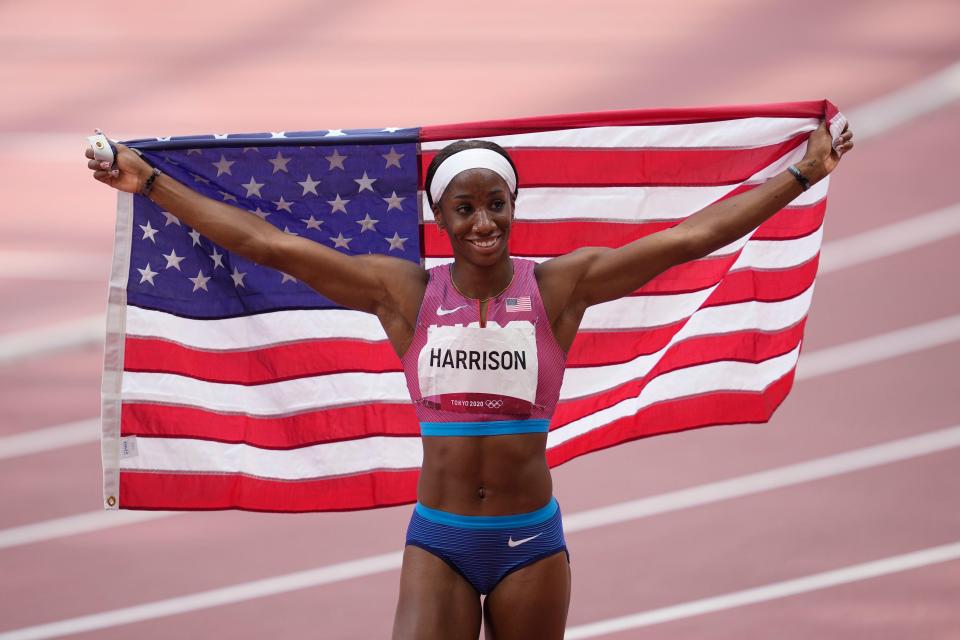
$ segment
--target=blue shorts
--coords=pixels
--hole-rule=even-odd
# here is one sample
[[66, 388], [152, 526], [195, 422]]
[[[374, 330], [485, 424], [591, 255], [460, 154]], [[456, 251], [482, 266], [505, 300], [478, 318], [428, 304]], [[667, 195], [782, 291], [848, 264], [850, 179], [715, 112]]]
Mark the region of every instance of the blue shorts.
[[440, 558], [466, 579], [481, 594], [488, 594], [506, 576], [512, 572], [561, 551], [567, 552], [559, 507], [554, 497], [547, 505], [535, 511], [523, 514], [499, 516], [465, 516], [432, 509], [417, 503], [408, 526], [406, 544], [421, 548]]

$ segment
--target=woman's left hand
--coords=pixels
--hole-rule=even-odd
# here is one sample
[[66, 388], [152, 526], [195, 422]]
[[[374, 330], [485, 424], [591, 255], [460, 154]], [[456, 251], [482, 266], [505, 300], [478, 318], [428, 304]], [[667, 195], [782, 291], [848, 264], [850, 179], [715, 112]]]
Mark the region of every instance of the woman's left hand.
[[826, 121], [822, 121], [819, 127], [811, 133], [808, 139], [806, 154], [797, 167], [812, 184], [829, 175], [836, 167], [843, 156], [853, 148], [853, 133], [847, 125], [834, 144]]

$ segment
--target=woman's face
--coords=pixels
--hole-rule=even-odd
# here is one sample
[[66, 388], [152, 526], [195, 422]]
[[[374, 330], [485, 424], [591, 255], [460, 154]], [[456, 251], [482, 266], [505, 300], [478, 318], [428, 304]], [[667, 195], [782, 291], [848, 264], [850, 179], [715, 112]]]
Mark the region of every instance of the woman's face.
[[438, 226], [449, 235], [455, 258], [467, 260], [472, 263], [483, 266], [494, 265], [509, 254], [508, 245], [509, 233], [514, 211], [514, 199], [505, 181], [496, 173], [488, 169], [477, 168], [461, 172], [451, 181], [438, 202], [434, 204], [433, 209]]

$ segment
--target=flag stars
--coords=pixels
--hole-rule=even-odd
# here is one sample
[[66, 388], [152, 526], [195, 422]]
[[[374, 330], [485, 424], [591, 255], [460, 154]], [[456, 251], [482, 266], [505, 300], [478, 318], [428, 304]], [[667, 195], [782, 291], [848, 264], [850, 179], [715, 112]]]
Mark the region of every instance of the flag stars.
[[358, 192], [362, 192], [365, 190], [369, 190], [372, 192], [374, 192], [372, 185], [377, 179], [368, 177], [367, 172], [364, 171], [363, 176], [358, 179], [353, 179], [359, 186]]
[[235, 266], [233, 272], [230, 277], [232, 278], [235, 287], [245, 287], [243, 280], [246, 275], [246, 272], [239, 272], [238, 268]]
[[181, 226], [179, 219], [168, 211], [161, 211], [161, 213], [165, 218], [165, 227], [173, 224], [177, 226]]
[[152, 228], [149, 219], [146, 225], [138, 225], [143, 232], [142, 240], [149, 239], [152, 243], [156, 244], [155, 235], [160, 230]]
[[201, 289], [208, 292], [207, 283], [211, 278], [203, 274], [201, 269], [196, 277], [189, 277], [188, 279], [194, 283], [193, 292], [195, 292]]
[[147, 263], [146, 267], [143, 269], [138, 268], [137, 271], [141, 274], [140, 284], [147, 282], [153, 286], [155, 286], [153, 279], [157, 274], [157, 272], [153, 272], [149, 263]]
[[325, 137], [331, 137], [346, 136], [347, 134], [340, 129], [334, 129], [328, 131]]
[[192, 149], [187, 149], [186, 154], [189, 155], [195, 154], [200, 155], [202, 155], [202, 150], [198, 148], [190, 148]]
[[354, 221], [361, 226], [361, 234], [367, 230], [376, 231], [375, 224], [379, 222], [379, 220], [373, 219], [370, 218], [369, 213], [366, 213], [363, 220]]
[[222, 262], [223, 254], [219, 253], [217, 247], [213, 247], [213, 252], [210, 257], [214, 264], [214, 271], [217, 268], [225, 268]]
[[319, 185], [320, 181], [313, 180], [311, 174], [308, 174], [305, 181], [297, 182], [302, 187], [303, 191], [302, 195], [305, 196], [309, 193], [311, 193], [315, 195], [319, 195], [316, 189], [317, 185]]
[[260, 190], [266, 183], [257, 183], [252, 175], [249, 181], [250, 182], [240, 185], [246, 189], [246, 197], [251, 197], [255, 195], [259, 198], [263, 198], [262, 197]]
[[181, 271], [180, 264], [186, 257], [177, 256], [175, 249], [171, 249], [170, 254], [163, 254], [163, 257], [167, 260], [166, 269], [173, 268], [178, 269], [176, 270]]
[[198, 175], [200, 174], [190, 173], [193, 178], [195, 182], [206, 184], [210, 185], [210, 181], [206, 178], [202, 176]]
[[237, 202], [237, 197], [227, 192], [223, 191], [218, 191], [224, 201], [230, 201]]
[[279, 131], [281, 132], [271, 132], [271, 139], [282, 139], [286, 137], [284, 131]]
[[336, 148], [332, 154], [325, 157], [329, 164], [328, 170], [333, 170], [334, 168], [338, 168], [345, 171], [343, 163], [348, 156], [340, 155]]
[[281, 284], [283, 284], [289, 281], [296, 283], [297, 279], [290, 275], [284, 272], [281, 272], [282, 277]]
[[322, 221], [316, 220], [312, 214], [309, 219], [301, 219], [305, 224], [307, 230], [311, 229], [320, 230], [320, 226], [322, 223]]
[[232, 175], [231, 166], [237, 161], [228, 161], [223, 154], [219, 161], [211, 164], [217, 169], [217, 177], [218, 177], [224, 174]]
[[191, 230], [188, 235], [192, 238], [192, 246], [200, 245], [201, 234], [195, 230]]
[[264, 211], [258, 206], [256, 210], [248, 210], [253, 214], [264, 220], [272, 213], [268, 211]]
[[282, 195], [278, 201], [273, 201], [273, 203], [276, 207], [278, 211], [280, 210], [284, 210], [292, 214], [291, 205], [292, 203], [285, 200]]
[[289, 226], [285, 226], [283, 232], [289, 235], [295, 236], [299, 236], [299, 234], [292, 231], [287, 227]]
[[350, 201], [347, 199], [342, 199], [337, 192], [335, 200], [326, 202], [331, 205], [332, 209], [331, 213], [334, 213], [341, 210], [344, 214], [348, 213], [346, 209], [346, 204]]
[[385, 169], [393, 166], [398, 168], [402, 168], [400, 164], [400, 159], [407, 154], [398, 153], [392, 146], [388, 154], [382, 154], [382, 156], [386, 161]]
[[268, 160], [273, 166], [273, 175], [281, 171], [288, 173], [287, 164], [290, 162], [291, 158], [287, 158], [283, 156], [281, 152], [278, 151], [276, 157]]
[[401, 197], [397, 195], [394, 190], [389, 198], [381, 198], [388, 204], [387, 211], [394, 209], [402, 211], [401, 203], [407, 197]]
[[342, 232], [335, 238], [331, 238], [334, 244], [334, 247], [337, 248], [349, 249], [349, 243], [353, 238], [347, 238], [343, 236]]
[[404, 243], [408, 238], [400, 238], [398, 232], [396, 232], [392, 238], [384, 238], [389, 244], [389, 250], [391, 251], [395, 250], [404, 251], [405, 250]]

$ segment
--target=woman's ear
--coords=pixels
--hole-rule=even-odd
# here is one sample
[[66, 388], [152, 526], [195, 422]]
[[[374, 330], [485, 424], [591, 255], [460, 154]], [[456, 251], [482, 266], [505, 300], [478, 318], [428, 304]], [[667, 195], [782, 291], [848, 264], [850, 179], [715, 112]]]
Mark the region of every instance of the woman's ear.
[[442, 216], [440, 212], [440, 208], [438, 204], [434, 203], [431, 208], [432, 209], [437, 226], [441, 233], [445, 232], [445, 226], [443, 222]]

